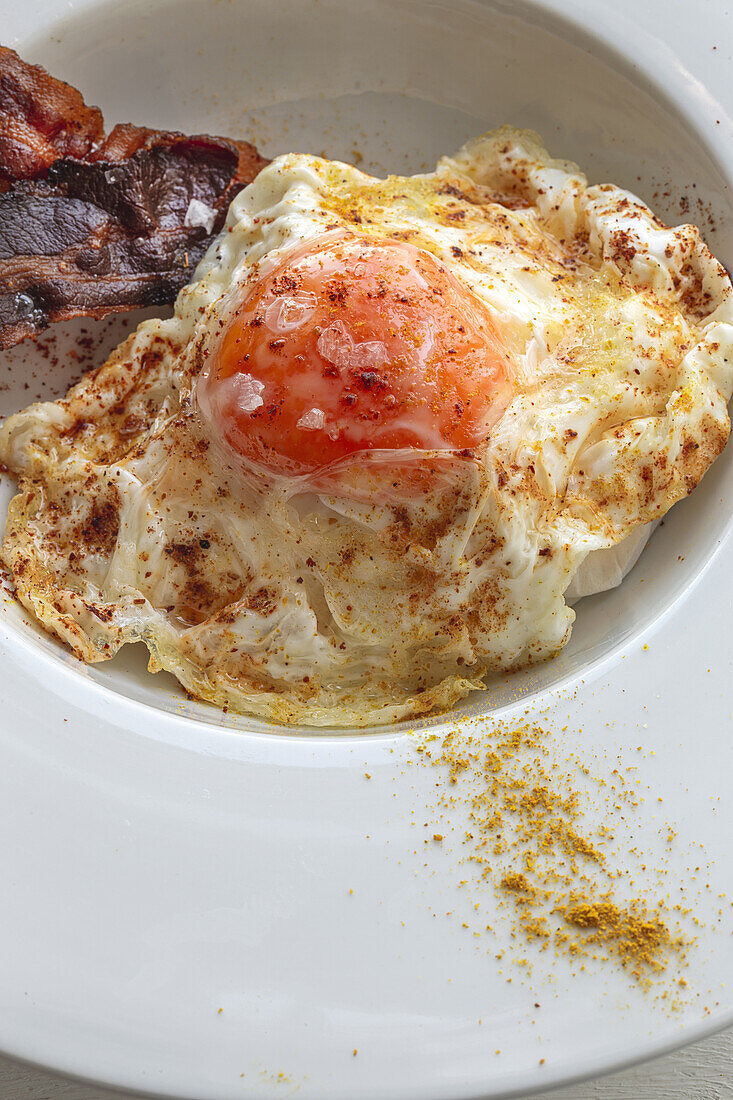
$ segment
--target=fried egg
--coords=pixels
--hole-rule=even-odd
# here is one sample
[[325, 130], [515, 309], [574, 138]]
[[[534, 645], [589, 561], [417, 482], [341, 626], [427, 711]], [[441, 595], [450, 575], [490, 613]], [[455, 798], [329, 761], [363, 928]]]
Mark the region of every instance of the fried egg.
[[0, 460], [21, 481], [8, 515], [3, 554], [22, 603], [87, 662], [110, 659], [124, 643], [143, 641], [153, 670], [167, 669], [199, 698], [278, 722], [355, 726], [416, 716], [451, 705], [482, 685], [484, 675], [548, 658], [567, 642], [575, 615], [564, 596], [597, 555], [638, 543], [641, 532], [693, 489], [725, 444], [733, 379], [733, 288], [693, 226], [667, 227], [636, 197], [612, 185], [590, 186], [576, 165], [551, 159], [534, 135], [505, 128], [472, 142], [427, 175], [376, 179], [348, 165], [306, 155], [285, 155], [272, 162], [232, 203], [225, 227], [179, 298], [172, 319], [146, 321], [110, 358], [59, 401], [32, 405], [0, 429]]

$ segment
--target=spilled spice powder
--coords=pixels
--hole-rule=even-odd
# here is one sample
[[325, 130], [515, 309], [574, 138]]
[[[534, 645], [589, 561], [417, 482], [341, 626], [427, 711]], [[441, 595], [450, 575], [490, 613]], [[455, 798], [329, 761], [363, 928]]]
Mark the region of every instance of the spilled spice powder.
[[601, 943], [637, 978], [663, 970], [669, 952], [682, 952], [687, 944], [683, 937], [673, 935], [657, 910], [651, 914], [642, 901], [633, 901], [627, 908], [619, 907], [609, 896], [592, 902], [582, 897], [571, 898], [565, 908], [560, 910], [568, 925], [587, 931], [584, 942], [586, 947]]
[[593, 824], [585, 810], [581, 788], [606, 788], [615, 809], [635, 810], [640, 803], [634, 789], [616, 768], [607, 779], [596, 778], [575, 756], [559, 762], [551, 750], [549, 732], [534, 723], [499, 724], [489, 729], [455, 728], [441, 740], [434, 736], [416, 746], [421, 760], [447, 773], [448, 784], [441, 784], [438, 805], [454, 817], [458, 805], [468, 814], [468, 828], [463, 839], [465, 861], [479, 869], [481, 880], [493, 887], [500, 904], [509, 905], [513, 914], [512, 939], [522, 938], [546, 951], [549, 947], [576, 960], [592, 959], [613, 961], [644, 987], [667, 970], [671, 961], [683, 966], [691, 939], [676, 928], [678, 920], [690, 911], [647, 896], [649, 884], [637, 894], [613, 847], [613, 835], [607, 823]]

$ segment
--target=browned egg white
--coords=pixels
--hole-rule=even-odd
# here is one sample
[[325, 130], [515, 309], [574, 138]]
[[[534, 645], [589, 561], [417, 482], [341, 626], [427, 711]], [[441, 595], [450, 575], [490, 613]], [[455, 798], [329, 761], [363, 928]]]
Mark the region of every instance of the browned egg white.
[[[425, 176], [377, 180], [351, 167], [302, 154], [277, 158], [234, 200], [223, 232], [179, 297], [173, 319], [146, 321], [107, 361], [58, 401], [31, 405], [0, 428], [0, 460], [18, 480], [1, 553], [23, 604], [84, 661], [105, 661], [127, 642], [144, 641], [153, 671], [168, 669], [194, 696], [278, 722], [359, 727], [444, 709], [483, 685], [483, 676], [550, 657], [566, 643], [575, 617], [564, 596], [599, 555], [616, 553], [693, 489], [725, 444], [730, 429], [726, 405], [733, 388], [733, 305], [729, 278], [691, 226], [668, 229], [635, 197], [611, 185], [590, 186], [576, 165], [552, 160], [533, 135], [505, 129], [476, 140]], [[229, 391], [217, 390], [216, 359], [242, 305], [297, 249], [317, 249], [334, 236], [400, 243], [429, 254], [486, 317], [508, 364], [485, 436], [473, 447], [452, 447], [447, 436], [408, 446], [348, 450], [327, 471], [262, 464], [222, 429], [222, 411], [236, 394], [243, 439], [255, 438], [274, 383], [239, 368]], [[392, 384], [377, 340], [365, 340], [336, 300], [328, 313], [334, 371], [350, 379], [346, 352], [371, 365], [370, 386]], [[315, 399], [291, 429], [345, 440], [350, 422]], [[282, 317], [307, 316], [311, 298], [289, 299], [286, 287], [271, 314], [276, 351]], [[413, 345], [428, 354], [435, 335], [428, 326]]]

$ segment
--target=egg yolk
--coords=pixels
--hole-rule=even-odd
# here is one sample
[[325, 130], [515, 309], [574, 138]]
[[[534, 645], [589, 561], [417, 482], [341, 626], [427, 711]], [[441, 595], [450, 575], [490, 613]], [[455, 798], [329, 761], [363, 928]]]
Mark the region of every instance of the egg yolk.
[[365, 449], [466, 449], [480, 444], [506, 405], [508, 355], [485, 304], [433, 254], [402, 241], [329, 234], [294, 252], [262, 279], [236, 309], [212, 354], [204, 382], [205, 402], [215, 426], [234, 451], [279, 473], [306, 474]]

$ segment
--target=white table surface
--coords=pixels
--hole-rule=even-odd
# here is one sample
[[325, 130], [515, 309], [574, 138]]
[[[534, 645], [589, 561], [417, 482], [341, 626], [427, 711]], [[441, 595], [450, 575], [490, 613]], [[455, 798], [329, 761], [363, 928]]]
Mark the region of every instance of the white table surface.
[[[713, 1037], [641, 1066], [553, 1092], [553, 1100], [728, 1100], [733, 1097], [733, 1028]], [[9, 1059], [0, 1057], [0, 1100], [113, 1100], [122, 1094], [84, 1084], [80, 1084], [21, 1065]]]

